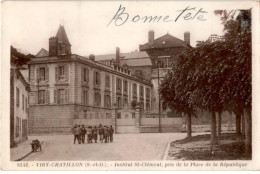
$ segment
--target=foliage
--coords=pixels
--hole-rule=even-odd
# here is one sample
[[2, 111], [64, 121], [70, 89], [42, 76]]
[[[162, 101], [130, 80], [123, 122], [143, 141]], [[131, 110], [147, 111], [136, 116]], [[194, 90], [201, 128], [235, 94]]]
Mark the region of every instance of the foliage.
[[226, 33], [223, 41], [219, 41], [211, 43], [206, 42], [194, 48], [188, 48], [179, 56], [175, 60], [172, 70], [170, 71], [160, 87], [160, 92], [162, 96], [163, 102], [167, 104], [170, 108], [176, 110], [177, 112], [194, 113], [195, 108], [200, 108], [212, 112], [220, 112], [223, 110], [230, 110], [236, 112], [241, 112], [242, 109], [237, 108], [251, 108], [251, 27], [251, 23], [248, 16], [251, 13], [245, 12], [246, 17], [242, 17], [244, 12], [241, 12], [235, 20], [231, 20], [225, 21], [224, 26]]
[[17, 51], [17, 49], [12, 46], [11, 47], [11, 63], [17, 65], [21, 66], [25, 64], [29, 61], [30, 61], [31, 58], [36, 57], [30, 54], [26, 55], [25, 55]]

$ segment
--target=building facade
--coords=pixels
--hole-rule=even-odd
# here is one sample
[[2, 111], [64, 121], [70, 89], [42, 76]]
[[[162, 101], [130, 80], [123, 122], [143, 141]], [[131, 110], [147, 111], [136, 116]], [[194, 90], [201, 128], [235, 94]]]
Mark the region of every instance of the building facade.
[[32, 58], [29, 64], [29, 79], [30, 87], [29, 102], [30, 106], [29, 113], [29, 129], [30, 133], [51, 133], [55, 132], [60, 133], [69, 132], [71, 127], [75, 124], [81, 124], [94, 126], [99, 124], [116, 126], [116, 109], [130, 108], [133, 101], [139, 102], [143, 110], [150, 110], [152, 101], [151, 98], [152, 84], [147, 80], [135, 76], [127, 69], [114, 64], [110, 66], [95, 61], [95, 56], [91, 55], [87, 58], [75, 54], [71, 54], [71, 46], [68, 40], [64, 27], [60, 26], [56, 36], [49, 39], [49, 56]]
[[11, 65], [10, 84], [10, 136], [10, 141], [11, 147], [20, 142], [26, 139], [27, 139], [28, 131], [28, 96], [29, 86], [25, 79], [21, 73], [18, 67], [14, 65]]

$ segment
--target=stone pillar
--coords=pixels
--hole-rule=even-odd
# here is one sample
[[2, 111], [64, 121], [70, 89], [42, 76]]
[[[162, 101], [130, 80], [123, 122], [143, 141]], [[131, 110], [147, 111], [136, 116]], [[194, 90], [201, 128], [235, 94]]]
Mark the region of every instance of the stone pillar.
[[139, 133], [140, 133], [141, 119], [141, 108], [139, 104], [138, 104], [135, 109], [135, 120], [136, 132]]
[[116, 123], [117, 113], [117, 108], [113, 106], [111, 112], [112, 125], [114, 129], [114, 133], [118, 132], [117, 131]]

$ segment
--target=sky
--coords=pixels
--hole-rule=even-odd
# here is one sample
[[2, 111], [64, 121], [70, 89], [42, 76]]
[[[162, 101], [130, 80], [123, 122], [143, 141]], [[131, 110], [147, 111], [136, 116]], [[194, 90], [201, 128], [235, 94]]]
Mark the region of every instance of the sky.
[[[36, 54], [42, 48], [48, 49], [48, 38], [55, 36], [60, 24], [64, 25], [67, 35], [72, 46], [72, 53], [84, 56], [91, 54], [99, 55], [115, 53], [116, 47], [120, 47], [121, 53], [131, 52], [139, 49], [139, 45], [147, 43], [149, 30], [154, 30], [155, 34], [155, 39], [168, 33], [178, 38], [183, 40], [184, 32], [189, 31], [191, 35], [191, 45], [195, 46], [197, 41], [206, 40], [212, 34], [216, 34], [223, 35], [223, 26], [221, 23], [220, 17], [215, 15], [213, 11], [220, 8], [208, 3], [198, 4], [190, 2], [188, 3], [174, 2], [125, 2], [121, 1], [117, 2], [109, 2], [77, 1], [73, 2], [65, 1], [60, 2], [38, 1], [32, 2], [20, 1], [4, 3], [3, 14], [3, 35], [6, 35], [11, 42], [10, 44], [26, 53]], [[141, 18], [145, 16], [170, 16], [166, 19], [171, 19], [171, 22], [164, 22], [152, 23], [144, 22], [135, 17], [136, 22], [132, 22], [134, 16], [139, 15]], [[114, 20], [108, 25], [118, 10], [120, 6], [125, 8], [124, 12], [119, 11], [129, 15], [127, 20], [122, 26], [116, 26]], [[200, 9], [208, 13], [198, 13], [203, 15], [203, 21], [199, 20], [197, 15], [193, 20], [184, 20], [183, 15], [189, 11], [186, 11], [178, 18], [177, 22], [174, 22], [177, 16], [187, 7], [195, 9], [190, 11], [193, 17]], [[121, 15], [122, 18], [127, 15]]]

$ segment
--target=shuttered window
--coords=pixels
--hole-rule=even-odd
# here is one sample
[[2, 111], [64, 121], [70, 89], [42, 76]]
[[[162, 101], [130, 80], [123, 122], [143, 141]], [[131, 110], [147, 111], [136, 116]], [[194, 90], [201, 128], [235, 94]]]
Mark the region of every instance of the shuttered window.
[[57, 66], [55, 69], [55, 77], [56, 81], [63, 80], [61, 81], [65, 80], [68, 80], [69, 78], [69, 65], [59, 65], [61, 66]]

